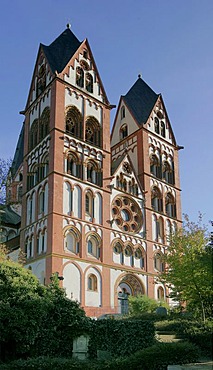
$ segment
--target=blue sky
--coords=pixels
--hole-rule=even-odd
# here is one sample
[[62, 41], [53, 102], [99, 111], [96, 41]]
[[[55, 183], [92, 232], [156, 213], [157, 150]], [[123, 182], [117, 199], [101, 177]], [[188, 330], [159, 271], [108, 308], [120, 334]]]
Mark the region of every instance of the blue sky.
[[[203, 214], [205, 223], [213, 218], [213, 136], [212, 110], [213, 88], [213, 50], [212, 46], [213, 28], [213, 0], [108, 0], [107, 2], [99, 0], [1, 0], [0, 25], [0, 90], [1, 112], [0, 156], [6, 158], [13, 156], [23, 119], [19, 112], [24, 109], [40, 41], [48, 46], [66, 27], [66, 22], [71, 23], [71, 29], [80, 41], [88, 39], [106, 91], [111, 104], [118, 104], [120, 95], [124, 95], [135, 82], [139, 73], [154, 91], [162, 94], [178, 145], [184, 146], [184, 150], [180, 151], [180, 171], [182, 194], [182, 211], [190, 216], [191, 220], [197, 220], [199, 211]], [[115, 114], [115, 109], [111, 116], [111, 125]]]

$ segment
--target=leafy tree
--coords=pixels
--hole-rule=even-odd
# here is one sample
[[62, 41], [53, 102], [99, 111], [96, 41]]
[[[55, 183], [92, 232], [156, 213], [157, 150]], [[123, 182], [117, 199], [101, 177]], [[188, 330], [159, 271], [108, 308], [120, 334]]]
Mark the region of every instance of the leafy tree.
[[11, 159], [6, 159], [0, 158], [0, 204], [4, 204], [6, 201], [6, 184], [9, 168], [10, 170], [11, 162], [12, 162]]
[[138, 296], [129, 296], [129, 300], [128, 298], [129, 303], [129, 307], [130, 315], [139, 315], [143, 313], [152, 313], [156, 310], [159, 305], [159, 304], [156, 300], [144, 295], [140, 295]]
[[3, 360], [27, 356], [45, 354], [49, 355], [54, 354], [59, 356], [63, 352], [67, 351], [66, 355], [72, 353], [72, 339], [87, 330], [89, 324], [84, 312], [77, 303], [66, 298], [64, 290], [59, 287], [57, 275], [53, 277], [52, 283], [48, 286], [41, 285], [36, 277], [28, 270], [22, 267], [21, 264], [10, 261], [5, 254], [3, 250], [0, 251], [0, 358]]
[[171, 235], [169, 247], [165, 256], [166, 268], [159, 278], [168, 286], [171, 292], [169, 295], [181, 304], [184, 303], [191, 312], [197, 316], [201, 317], [205, 321], [206, 318], [212, 316], [212, 300], [213, 296], [212, 283], [212, 259], [213, 255], [212, 251], [212, 247], [208, 244], [209, 240], [206, 227], [202, 225], [202, 220], [201, 216], [198, 223], [190, 222], [186, 215], [183, 227]]

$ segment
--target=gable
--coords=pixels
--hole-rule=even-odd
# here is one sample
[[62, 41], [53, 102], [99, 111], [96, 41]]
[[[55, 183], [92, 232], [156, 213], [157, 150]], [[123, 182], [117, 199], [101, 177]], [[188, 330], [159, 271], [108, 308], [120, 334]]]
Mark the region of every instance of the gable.
[[161, 95], [159, 95], [158, 99], [153, 109], [152, 110], [148, 120], [145, 126], [148, 130], [156, 136], [161, 140], [164, 140], [169, 143], [176, 146], [176, 142], [175, 138], [165, 106]]
[[142, 193], [143, 193], [140, 183], [135, 172], [134, 167], [128, 154], [125, 153], [117, 159], [113, 161], [111, 165], [113, 178], [111, 184], [113, 187], [130, 195], [139, 197], [143, 197]]

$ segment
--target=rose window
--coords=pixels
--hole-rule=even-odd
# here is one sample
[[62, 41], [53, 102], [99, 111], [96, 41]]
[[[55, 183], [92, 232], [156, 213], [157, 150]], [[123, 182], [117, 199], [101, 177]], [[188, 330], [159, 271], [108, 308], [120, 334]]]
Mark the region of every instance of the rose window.
[[115, 222], [118, 227], [123, 231], [135, 233], [139, 231], [142, 226], [143, 222], [143, 216], [140, 208], [138, 204], [132, 199], [128, 197], [123, 196], [114, 198], [112, 205], [112, 215]]

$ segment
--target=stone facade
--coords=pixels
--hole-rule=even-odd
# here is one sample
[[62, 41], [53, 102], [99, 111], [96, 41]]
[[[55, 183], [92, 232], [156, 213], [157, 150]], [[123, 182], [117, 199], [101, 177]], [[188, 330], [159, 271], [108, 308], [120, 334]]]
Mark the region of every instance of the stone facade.
[[66, 290], [68, 298], [78, 300], [90, 316], [99, 316], [106, 313], [118, 313], [128, 311], [128, 295], [145, 294], [158, 300], [166, 299], [167, 293], [164, 286], [156, 282], [155, 277], [164, 267], [161, 257], [166, 251], [170, 232], [181, 225], [181, 208], [178, 163], [178, 148], [161, 94], [157, 94], [139, 77], [126, 95], [121, 97], [110, 137], [110, 111], [113, 107], [109, 102], [100, 78], [88, 41], [80, 42], [68, 27], [53, 43], [47, 46], [41, 44], [39, 49], [26, 107], [24, 111], [23, 161], [11, 179], [8, 189], [14, 187], [13, 179], [21, 178], [16, 188], [22, 187], [22, 207], [20, 245], [27, 257], [26, 268], [30, 268], [42, 283], [48, 283], [52, 273], [57, 272], [64, 278], [60, 283]]

